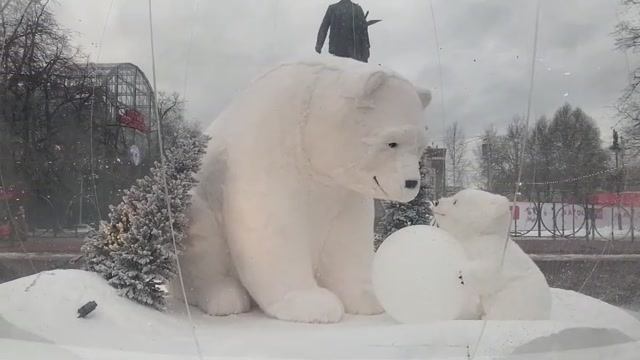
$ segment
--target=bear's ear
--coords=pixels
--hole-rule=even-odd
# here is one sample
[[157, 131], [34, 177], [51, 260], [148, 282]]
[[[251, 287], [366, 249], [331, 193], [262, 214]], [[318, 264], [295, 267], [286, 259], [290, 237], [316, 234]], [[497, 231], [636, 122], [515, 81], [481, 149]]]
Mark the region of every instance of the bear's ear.
[[419, 97], [422, 104], [423, 108], [426, 108], [430, 103], [432, 99], [431, 92], [428, 90], [420, 88], [416, 88]]
[[354, 99], [357, 107], [365, 107], [369, 108], [374, 106], [372, 98], [376, 91], [382, 87], [389, 77], [390, 76], [383, 71], [379, 71], [369, 72], [360, 72], [348, 74], [341, 79], [343, 86], [342, 95], [348, 98]]
[[357, 74], [355, 79], [354, 86], [346, 88], [345, 96], [355, 99], [356, 108], [374, 108], [375, 106], [372, 99], [375, 92], [381, 88], [390, 76], [383, 71], [377, 71], [372, 73], [370, 72]]
[[383, 71], [377, 71], [368, 75], [360, 94], [359, 99], [370, 99], [379, 88], [383, 86], [389, 76]]

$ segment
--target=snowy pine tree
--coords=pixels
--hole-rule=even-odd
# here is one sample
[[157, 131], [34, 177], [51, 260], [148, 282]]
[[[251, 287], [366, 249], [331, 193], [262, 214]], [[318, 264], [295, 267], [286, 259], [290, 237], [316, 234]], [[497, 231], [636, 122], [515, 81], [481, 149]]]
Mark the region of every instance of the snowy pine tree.
[[420, 166], [421, 182], [419, 192], [415, 199], [407, 203], [396, 202], [392, 201], [381, 201], [383, 212], [382, 216], [377, 221], [375, 227], [375, 235], [374, 244], [376, 249], [392, 233], [402, 228], [413, 225], [427, 225], [431, 223], [432, 218], [432, 214], [430, 206], [430, 200], [432, 197], [431, 185], [428, 180], [427, 157], [425, 153], [420, 162]]
[[[102, 225], [100, 230], [91, 234], [82, 249], [85, 256], [87, 269], [99, 273], [114, 287], [120, 290], [121, 294], [140, 303], [161, 309], [164, 305], [165, 294], [159, 286], [166, 283], [174, 277], [177, 272], [173, 242], [163, 180], [163, 169], [161, 163], [155, 163], [150, 175], [138, 180], [136, 185], [125, 191], [121, 204], [111, 207], [108, 223]], [[187, 224], [186, 213], [191, 201], [189, 193], [196, 183], [193, 175], [199, 170], [208, 139], [199, 131], [182, 126], [176, 129], [175, 144], [168, 144], [166, 152], [166, 178], [172, 213], [174, 236], [179, 248], [185, 235]]]

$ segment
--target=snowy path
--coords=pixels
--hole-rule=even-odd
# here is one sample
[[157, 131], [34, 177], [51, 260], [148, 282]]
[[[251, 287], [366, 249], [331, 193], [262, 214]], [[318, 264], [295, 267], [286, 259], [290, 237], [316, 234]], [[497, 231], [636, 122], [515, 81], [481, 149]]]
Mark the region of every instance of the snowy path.
[[[0, 285], [0, 359], [196, 359], [191, 333], [182, 313], [176, 310], [163, 313], [138, 305], [120, 297], [97, 275], [76, 270], [57, 270], [23, 278]], [[207, 358], [339, 358], [343, 359], [366, 358], [451, 358], [464, 359], [477, 340], [482, 325], [481, 321], [453, 321], [419, 325], [401, 325], [383, 315], [370, 317], [350, 316], [340, 323], [331, 325], [297, 324], [270, 319], [258, 312], [222, 318], [211, 317], [194, 310], [198, 337]], [[517, 352], [531, 352], [550, 348], [567, 349], [566, 355], [581, 354], [580, 359], [621, 351], [613, 358], [625, 359], [625, 353], [637, 355], [638, 343], [630, 340], [640, 338], [640, 323], [625, 311], [591, 298], [570, 291], [554, 290], [553, 321], [513, 322], [489, 322], [478, 351], [479, 359], [489, 355], [493, 358]], [[76, 319], [76, 308], [91, 300], [97, 301], [99, 307], [86, 319]], [[558, 334], [521, 347], [533, 339], [548, 336]], [[581, 347], [592, 347], [588, 350], [569, 350]], [[524, 355], [516, 357], [509, 358], [530, 358]]]

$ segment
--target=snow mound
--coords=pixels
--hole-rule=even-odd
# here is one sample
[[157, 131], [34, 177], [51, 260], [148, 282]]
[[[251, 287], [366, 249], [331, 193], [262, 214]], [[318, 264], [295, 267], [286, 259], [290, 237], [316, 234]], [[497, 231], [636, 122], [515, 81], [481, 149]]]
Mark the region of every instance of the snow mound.
[[[77, 270], [58, 270], [37, 274], [0, 285], [0, 359], [197, 359], [191, 329], [179, 304], [174, 304], [164, 313], [139, 305], [121, 297], [99, 275]], [[482, 321], [451, 321], [417, 325], [401, 325], [386, 316], [348, 316], [342, 323], [327, 325], [289, 323], [268, 318], [259, 312], [227, 317], [211, 317], [193, 309], [197, 336], [206, 359], [235, 357], [254, 358], [358, 358], [379, 359], [402, 358], [436, 358], [467, 359], [469, 353], [473, 353], [483, 326]], [[503, 357], [518, 359], [535, 358], [545, 352], [562, 350], [563, 358], [592, 359], [601, 358], [636, 359], [640, 335], [640, 322], [622, 310], [595, 299], [570, 291], [553, 289], [552, 321], [523, 321], [487, 322], [483, 337], [478, 346], [476, 359]], [[77, 318], [77, 308], [92, 300], [97, 302], [98, 308], [85, 319]]]

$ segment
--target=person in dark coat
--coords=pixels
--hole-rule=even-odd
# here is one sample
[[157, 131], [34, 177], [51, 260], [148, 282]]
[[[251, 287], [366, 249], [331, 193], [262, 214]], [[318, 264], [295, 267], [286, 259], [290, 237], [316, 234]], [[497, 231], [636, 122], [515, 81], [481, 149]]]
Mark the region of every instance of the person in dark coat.
[[329, 53], [341, 57], [349, 57], [362, 62], [368, 62], [370, 54], [370, 46], [368, 32], [368, 25], [365, 13], [359, 5], [354, 3], [349, 0], [342, 0], [337, 3], [330, 5], [327, 10], [319, 29], [316, 46], [316, 52], [320, 53], [325, 41], [328, 32], [330, 29], [329, 40]]

